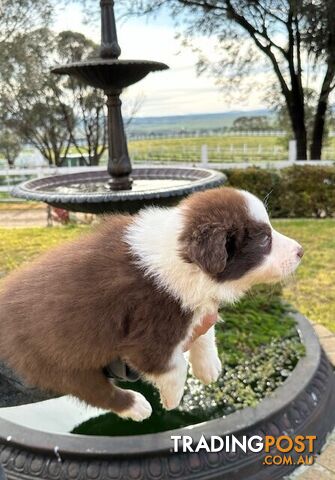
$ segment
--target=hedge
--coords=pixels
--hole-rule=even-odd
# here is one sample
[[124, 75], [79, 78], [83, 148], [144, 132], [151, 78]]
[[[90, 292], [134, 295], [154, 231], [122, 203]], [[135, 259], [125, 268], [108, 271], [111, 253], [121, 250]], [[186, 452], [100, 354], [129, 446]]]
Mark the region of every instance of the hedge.
[[269, 170], [253, 167], [245, 169], [235, 169], [222, 171], [228, 176], [228, 185], [238, 188], [247, 190], [253, 193], [266, 202], [269, 210], [272, 217], [298, 218], [318, 218], [335, 217], [335, 166], [294, 166], [283, 169], [279, 171]]

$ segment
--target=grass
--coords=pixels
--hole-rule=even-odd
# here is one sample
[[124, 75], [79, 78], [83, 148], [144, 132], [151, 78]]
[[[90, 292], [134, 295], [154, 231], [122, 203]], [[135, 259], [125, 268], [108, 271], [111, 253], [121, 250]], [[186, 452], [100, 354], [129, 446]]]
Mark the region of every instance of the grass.
[[[304, 314], [312, 321], [324, 325], [335, 333], [335, 221], [330, 219], [320, 220], [307, 220], [274, 220], [273, 225], [281, 232], [296, 239], [304, 246], [305, 255], [294, 280], [290, 281], [284, 289], [284, 298]], [[73, 238], [89, 227], [81, 226], [74, 227], [52, 228], [20, 228], [12, 229], [0, 228], [0, 277], [4, 275], [24, 262], [29, 260], [40, 253], [62, 242]]]
[[70, 227], [63, 228], [48, 228], [44, 227], [24, 228], [0, 228], [0, 278], [4, 276], [12, 270], [18, 267], [22, 264], [31, 260], [39, 254], [44, 252], [62, 242], [75, 238], [79, 233], [88, 228], [84, 227]]
[[303, 260], [298, 270], [294, 281], [288, 283], [283, 292], [285, 298], [312, 321], [324, 325], [335, 333], [335, 221], [331, 219], [318, 220], [301, 219], [297, 220], [277, 220], [273, 222], [277, 229], [283, 233], [294, 238], [303, 245], [305, 252]]
[[257, 157], [258, 160], [264, 160], [275, 159], [282, 160], [287, 159], [287, 142], [278, 137], [261, 137], [241, 136], [237, 137], [219, 136], [209, 136], [205, 137], [171, 138], [155, 139], [135, 140], [129, 141], [129, 149], [133, 160], [141, 161], [148, 160], [193, 161], [200, 161], [201, 150], [201, 146], [205, 144], [208, 146], [208, 155], [209, 161], [246, 161]]
[[[129, 149], [132, 159], [136, 161], [151, 161], [156, 160], [200, 162], [201, 146], [205, 144], [208, 146], [208, 155], [209, 161], [220, 162], [262, 161], [277, 160], [287, 160], [288, 156], [288, 139], [283, 137], [255, 136], [202, 136], [204, 137], [168, 138], [133, 140], [129, 140]], [[323, 157], [325, 160], [334, 158], [335, 142], [335, 138], [329, 138], [326, 144]], [[328, 148], [332, 150], [329, 153]]]

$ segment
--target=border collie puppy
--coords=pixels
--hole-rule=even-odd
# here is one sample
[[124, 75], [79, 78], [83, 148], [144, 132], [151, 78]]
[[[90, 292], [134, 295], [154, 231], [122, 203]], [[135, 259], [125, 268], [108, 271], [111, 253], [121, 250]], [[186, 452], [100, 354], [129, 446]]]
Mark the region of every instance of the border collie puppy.
[[[296, 269], [303, 254], [302, 247], [295, 241], [282, 235], [272, 228], [264, 204], [250, 193], [229, 188], [220, 188], [191, 195], [174, 208], [147, 208], [134, 216], [116, 215], [107, 217], [97, 230], [47, 253], [31, 264], [15, 272], [6, 279], [0, 295], [0, 357], [19, 373], [30, 384], [61, 394], [71, 394], [92, 405], [113, 411], [122, 417], [140, 421], [151, 415], [151, 406], [141, 394], [120, 388], [104, 376], [102, 368], [119, 356], [159, 389], [162, 403], [166, 409], [176, 408], [182, 398], [187, 371], [187, 364], [183, 351], [193, 332], [205, 315], [216, 313], [221, 304], [235, 302], [254, 284], [280, 281]], [[189, 357], [193, 374], [205, 383], [215, 382], [221, 371], [213, 327], [191, 345]]]

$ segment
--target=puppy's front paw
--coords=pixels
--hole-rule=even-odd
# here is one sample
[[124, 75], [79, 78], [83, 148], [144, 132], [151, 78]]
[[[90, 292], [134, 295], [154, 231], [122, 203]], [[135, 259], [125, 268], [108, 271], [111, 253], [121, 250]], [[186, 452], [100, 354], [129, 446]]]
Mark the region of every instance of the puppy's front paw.
[[200, 358], [195, 361], [193, 359], [192, 366], [192, 371], [193, 375], [206, 385], [211, 383], [216, 382], [220, 375], [222, 370], [221, 362], [218, 356], [207, 356], [209, 357]]
[[159, 382], [158, 386], [160, 394], [161, 402], [163, 406], [166, 410], [171, 410], [177, 408], [179, 405], [183, 396], [187, 372], [187, 363], [183, 362], [182, 368], [170, 372], [162, 376]]
[[133, 399], [133, 403], [131, 407], [124, 411], [120, 413], [119, 412], [119, 416], [126, 419], [131, 419], [135, 421], [142, 421], [147, 418], [151, 416], [152, 410], [150, 403], [146, 400], [144, 396], [138, 392], [132, 390]]
[[177, 408], [179, 405], [183, 396], [184, 390], [184, 384], [182, 385], [173, 385], [172, 388], [167, 385], [160, 389], [160, 394], [161, 402], [163, 406], [166, 410], [171, 410]]

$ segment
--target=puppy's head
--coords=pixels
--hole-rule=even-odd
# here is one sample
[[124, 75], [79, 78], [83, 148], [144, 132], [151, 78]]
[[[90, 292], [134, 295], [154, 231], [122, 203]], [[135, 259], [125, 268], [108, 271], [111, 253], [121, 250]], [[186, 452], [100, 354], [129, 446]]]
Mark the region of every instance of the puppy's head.
[[194, 194], [181, 203], [181, 209], [183, 217], [183, 229], [180, 236], [181, 256], [186, 261], [197, 265], [217, 282], [240, 281], [248, 287], [260, 283], [272, 283], [283, 279], [294, 271], [298, 265], [303, 254], [303, 249], [297, 242], [281, 234], [272, 228], [265, 206], [258, 198], [246, 191], [241, 191], [230, 188], [222, 188]]

